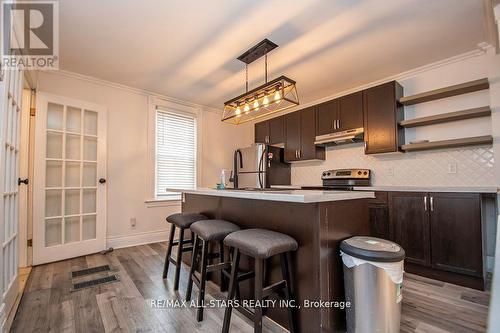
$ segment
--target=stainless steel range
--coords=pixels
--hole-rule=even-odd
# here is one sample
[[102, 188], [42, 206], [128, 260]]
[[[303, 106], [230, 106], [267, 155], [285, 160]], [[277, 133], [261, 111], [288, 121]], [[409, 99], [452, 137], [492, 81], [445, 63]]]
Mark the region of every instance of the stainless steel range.
[[321, 176], [324, 188], [328, 188], [340, 190], [352, 190], [356, 186], [370, 186], [371, 175], [371, 171], [368, 169], [338, 169], [336, 170], [328, 170], [323, 172]]
[[371, 171], [368, 169], [338, 169], [336, 170], [328, 170], [323, 172], [321, 177], [323, 185], [314, 187], [301, 187], [304, 189], [311, 189], [334, 190], [353, 190], [354, 187], [365, 186], [371, 186]]

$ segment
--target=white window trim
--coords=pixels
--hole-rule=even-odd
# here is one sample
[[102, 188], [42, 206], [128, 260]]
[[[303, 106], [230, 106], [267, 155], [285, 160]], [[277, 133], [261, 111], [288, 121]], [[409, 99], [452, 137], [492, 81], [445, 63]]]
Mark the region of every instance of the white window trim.
[[187, 114], [196, 118], [197, 130], [197, 145], [196, 150], [197, 154], [196, 169], [196, 181], [197, 185], [201, 184], [203, 147], [202, 143], [203, 123], [203, 114], [202, 109], [177, 103], [150, 96], [148, 99], [148, 137], [147, 141], [148, 147], [148, 164], [146, 188], [145, 202], [148, 207], [171, 206], [173, 202], [180, 203], [181, 199], [175, 198], [156, 197], [155, 189], [156, 185], [156, 111], [158, 108], [171, 112], [177, 112], [180, 114]]

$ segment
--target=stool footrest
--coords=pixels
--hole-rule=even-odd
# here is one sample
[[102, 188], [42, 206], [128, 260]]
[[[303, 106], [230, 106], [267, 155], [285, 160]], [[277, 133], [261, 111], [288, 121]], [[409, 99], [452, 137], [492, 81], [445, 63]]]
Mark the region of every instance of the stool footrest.
[[[184, 240], [183, 239], [182, 244], [188, 244], [193, 243], [193, 239], [186, 239], [188, 240]], [[179, 240], [175, 240], [172, 242], [172, 246], [176, 246], [179, 245]]]
[[265, 298], [269, 296], [274, 293], [276, 293], [280, 290], [287, 287], [285, 279], [275, 283], [264, 288], [262, 294], [263, 294], [263, 298]]
[[249, 319], [253, 321], [255, 316], [253, 309], [246, 307], [242, 306], [238, 306], [240, 307], [234, 308], [242, 314]]
[[193, 247], [191, 246], [187, 247], [183, 247], [182, 252], [189, 252], [193, 250]]
[[229, 269], [231, 265], [232, 264], [228, 262], [226, 263], [219, 263], [207, 266], [207, 273], [210, 272], [227, 269], [228, 267]]

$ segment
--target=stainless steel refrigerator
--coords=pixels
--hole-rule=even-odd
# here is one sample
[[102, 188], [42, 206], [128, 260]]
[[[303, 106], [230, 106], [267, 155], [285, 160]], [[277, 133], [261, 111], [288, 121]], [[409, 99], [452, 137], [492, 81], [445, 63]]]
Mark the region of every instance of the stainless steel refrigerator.
[[234, 153], [234, 159], [232, 175], [233, 184], [235, 188], [256, 189], [261, 189], [268, 188], [272, 185], [290, 185], [291, 172], [290, 168], [290, 164], [284, 162], [284, 149], [279, 147], [267, 146], [263, 144], [254, 144], [248, 147], [237, 149]]

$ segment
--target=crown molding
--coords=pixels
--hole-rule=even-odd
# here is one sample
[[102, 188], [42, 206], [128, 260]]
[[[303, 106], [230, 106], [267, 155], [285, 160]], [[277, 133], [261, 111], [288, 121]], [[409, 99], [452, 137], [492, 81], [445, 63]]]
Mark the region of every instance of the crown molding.
[[82, 74], [77, 73], [65, 70], [39, 71], [46, 74], [47, 74], [65, 77], [79, 80], [116, 89], [143, 96], [150, 97], [176, 104], [193, 108], [204, 111], [213, 112], [218, 114], [222, 114], [222, 110], [205, 105], [194, 103], [158, 93], [117, 83]]

